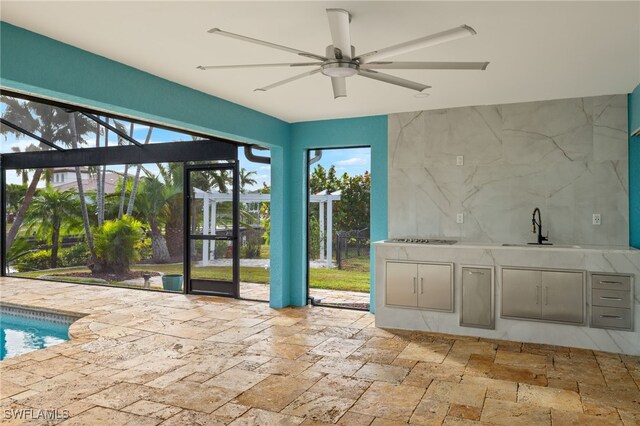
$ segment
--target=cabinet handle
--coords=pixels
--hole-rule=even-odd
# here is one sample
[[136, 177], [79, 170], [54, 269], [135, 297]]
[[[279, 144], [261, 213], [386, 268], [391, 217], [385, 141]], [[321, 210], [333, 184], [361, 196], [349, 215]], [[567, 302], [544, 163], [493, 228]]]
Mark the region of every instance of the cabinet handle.
[[604, 284], [617, 285], [622, 284], [621, 282], [617, 281], [610, 281], [603, 280], [599, 281], [600, 284]]
[[422, 276], [420, 279], [420, 294], [424, 294], [424, 279]]
[[605, 300], [609, 300], [622, 301], [623, 299], [618, 297], [600, 296], [600, 299]]
[[538, 286], [536, 286], [536, 305], [540, 304], [539, 303], [539, 293], [540, 287]]
[[623, 319], [622, 318], [621, 316], [611, 315], [600, 315], [601, 318], [619, 319]]
[[469, 274], [473, 274], [484, 275], [484, 272], [482, 271], [468, 271]]
[[545, 305], [548, 305], [548, 288], [546, 285], [544, 288], [544, 295], [545, 301]]
[[413, 277], [413, 293], [416, 294], [417, 292], [417, 278], [415, 277]]

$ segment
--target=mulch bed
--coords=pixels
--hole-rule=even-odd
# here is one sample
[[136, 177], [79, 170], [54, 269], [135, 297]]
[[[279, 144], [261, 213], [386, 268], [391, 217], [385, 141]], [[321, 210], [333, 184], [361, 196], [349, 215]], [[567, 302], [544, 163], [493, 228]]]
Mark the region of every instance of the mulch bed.
[[[101, 279], [107, 281], [118, 281], [118, 282], [135, 279], [142, 278], [145, 271], [131, 271], [128, 273], [121, 274], [105, 273], [77, 272], [73, 272], [62, 274], [55, 274], [58, 276], [77, 277], [86, 278]], [[151, 276], [158, 276], [162, 274], [156, 272], [148, 271]]]

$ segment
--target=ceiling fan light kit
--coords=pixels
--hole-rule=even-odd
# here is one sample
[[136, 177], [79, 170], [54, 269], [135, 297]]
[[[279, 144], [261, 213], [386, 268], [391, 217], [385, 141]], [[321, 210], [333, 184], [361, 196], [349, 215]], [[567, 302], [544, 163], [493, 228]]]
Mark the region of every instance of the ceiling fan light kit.
[[415, 97], [425, 98], [429, 95], [426, 91], [430, 86], [379, 72], [378, 69], [421, 70], [485, 70], [490, 62], [400, 62], [382, 61], [385, 59], [421, 49], [456, 40], [478, 34], [472, 27], [465, 25], [360, 55], [356, 55], [355, 48], [351, 45], [350, 28], [351, 16], [349, 12], [343, 9], [326, 9], [333, 44], [328, 46], [324, 56], [237, 34], [227, 32], [217, 28], [209, 29], [209, 33], [289, 52], [316, 61], [312, 62], [230, 65], [198, 66], [199, 70], [270, 67], [298, 67], [317, 66], [315, 69], [254, 90], [257, 91], [266, 91], [303, 78], [319, 73], [331, 78], [334, 98], [347, 97], [346, 78], [356, 75], [417, 91]]

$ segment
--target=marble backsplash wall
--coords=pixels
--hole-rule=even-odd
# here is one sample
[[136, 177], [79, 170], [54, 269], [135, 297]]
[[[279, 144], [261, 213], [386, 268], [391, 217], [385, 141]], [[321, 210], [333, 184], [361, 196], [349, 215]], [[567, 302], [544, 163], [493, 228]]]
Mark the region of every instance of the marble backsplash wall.
[[[629, 238], [628, 199], [628, 166], [627, 95], [613, 95], [596, 97], [391, 114], [389, 120], [389, 236], [450, 237], [465, 241], [525, 243], [534, 241], [536, 236], [531, 233], [531, 213], [536, 206], [541, 209], [544, 230], [554, 244], [590, 244], [627, 246]], [[601, 213], [602, 225], [592, 225], [593, 213]], [[464, 224], [455, 223], [457, 213], [464, 213]], [[457, 167], [457, 158], [464, 155], [464, 164]]]

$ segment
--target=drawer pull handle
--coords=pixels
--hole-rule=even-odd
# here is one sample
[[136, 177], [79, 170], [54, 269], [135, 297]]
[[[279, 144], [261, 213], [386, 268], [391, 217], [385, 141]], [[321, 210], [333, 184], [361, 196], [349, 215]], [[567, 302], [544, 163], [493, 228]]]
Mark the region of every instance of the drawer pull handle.
[[605, 300], [609, 300], [622, 301], [623, 299], [618, 297], [602, 296], [600, 296], [600, 299]]
[[601, 279], [600, 284], [620, 285], [622, 284], [622, 282], [616, 281], [611, 281], [602, 280]]
[[600, 314], [601, 318], [618, 319], [624, 319], [620, 316], [612, 315], [601, 315]]
[[480, 271], [468, 271], [469, 274], [473, 274], [484, 275], [484, 272]]
[[548, 288], [546, 285], [544, 288], [545, 305], [548, 305]]

